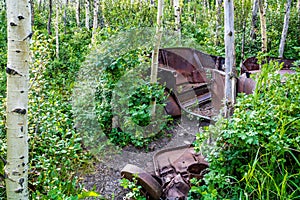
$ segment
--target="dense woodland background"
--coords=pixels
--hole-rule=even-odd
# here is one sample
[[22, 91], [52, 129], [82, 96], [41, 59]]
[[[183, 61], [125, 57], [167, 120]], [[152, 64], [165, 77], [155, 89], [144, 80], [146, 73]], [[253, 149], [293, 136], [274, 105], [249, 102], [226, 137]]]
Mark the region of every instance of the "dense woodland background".
[[[70, 102], [76, 74], [85, 58], [94, 48], [122, 31], [127, 31], [147, 27], [155, 27], [157, 7], [157, 2], [130, 0], [84, 0], [31, 0], [32, 10], [32, 25], [34, 33], [32, 37], [31, 52], [29, 108], [30, 162], [29, 185], [31, 199], [77, 199], [84, 189], [77, 172], [83, 171], [93, 158], [83, 147], [80, 133], [76, 131]], [[224, 135], [220, 140], [232, 145], [232, 149], [219, 154], [218, 159], [211, 158], [212, 170], [207, 180], [208, 185], [200, 187], [196, 182], [190, 198], [217, 199], [295, 199], [300, 198], [299, 179], [300, 158], [299, 137], [300, 117], [299, 72], [287, 79], [286, 89], [278, 85], [279, 78], [274, 73], [268, 82], [266, 76], [261, 78], [262, 83], [271, 82], [277, 86], [265, 90], [266, 94], [262, 99], [260, 92], [248, 98], [242, 97], [238, 104], [232, 121], [220, 122]], [[193, 41], [199, 50], [215, 55], [224, 56], [224, 17], [222, 0], [211, 1], [207, 0], [188, 0], [178, 2], [181, 12], [180, 23], [175, 22], [173, 0], [165, 1], [163, 23], [164, 31], [173, 30], [180, 31], [182, 37]], [[280, 43], [284, 22], [287, 1], [279, 0], [266, 0], [262, 2], [266, 8], [267, 51], [262, 50], [259, 11], [253, 12], [253, 6], [260, 1], [240, 0], [234, 2], [235, 13], [235, 45], [238, 70], [241, 61], [254, 55], [278, 57]], [[7, 61], [6, 11], [5, 1], [0, 1], [0, 74], [0, 158], [6, 158], [5, 102], [6, 92], [6, 74], [5, 70]], [[300, 0], [287, 0], [291, 3], [289, 23], [283, 57], [299, 60], [300, 54]], [[126, 52], [118, 62], [108, 70], [118, 68], [119, 76], [130, 67], [126, 68], [126, 62], [133, 64], [139, 61], [139, 50], [132, 52]], [[5, 199], [5, 186], [3, 177], [0, 176], [0, 199]], [[117, 141], [118, 132], [111, 142], [124, 146], [133, 141]], [[268, 133], [268, 135], [240, 135], [244, 132]], [[143, 146], [143, 140], [134, 138], [136, 146]], [[4, 160], [0, 159], [0, 174], [3, 174]], [[205, 137], [199, 135], [198, 140], [199, 149]], [[230, 166], [221, 159], [228, 159], [232, 161]], [[244, 125], [239, 124], [240, 120], [248, 121]], [[105, 116], [99, 121], [105, 125]], [[235, 176], [228, 178], [228, 174], [239, 174]], [[277, 120], [275, 113], [282, 113]], [[289, 90], [289, 96], [282, 98], [287, 92]], [[228, 148], [218, 144], [222, 150]], [[246, 161], [242, 161], [241, 157], [248, 157]], [[264, 141], [260, 147], [257, 141]], [[270, 141], [269, 134], [275, 135]], [[215, 132], [212, 127], [209, 132]], [[250, 176], [243, 176], [246, 172]], [[112, 88], [108, 83], [107, 88]], [[276, 97], [276, 101], [270, 101]]]

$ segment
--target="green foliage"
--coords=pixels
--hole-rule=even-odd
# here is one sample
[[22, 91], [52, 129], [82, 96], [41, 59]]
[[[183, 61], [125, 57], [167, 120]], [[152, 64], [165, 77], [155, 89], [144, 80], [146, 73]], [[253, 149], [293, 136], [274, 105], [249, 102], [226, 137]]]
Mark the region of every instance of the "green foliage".
[[[261, 79], [262, 91], [258, 91], [253, 96], [241, 97], [231, 120], [218, 122], [216, 127], [206, 133], [214, 133], [222, 129], [222, 135], [217, 142], [217, 148], [211, 156], [212, 172], [207, 176], [208, 186], [192, 186], [193, 193], [201, 193], [206, 200], [230, 194], [240, 197], [262, 198], [265, 191], [270, 190], [269, 199], [279, 194], [283, 196], [293, 190], [290, 194], [294, 197], [297, 193], [299, 161], [298, 147], [299, 107], [295, 102], [299, 101], [299, 94], [296, 89], [300, 79], [292, 75], [288, 77], [285, 85], [279, 84], [279, 75], [273, 74], [269, 80]], [[35, 3], [34, 41], [32, 45], [33, 59], [30, 71], [29, 133], [31, 138], [30, 143], [30, 193], [33, 199], [76, 199], [89, 194], [83, 192], [75, 173], [90, 157], [82, 148], [82, 136], [74, 130], [74, 117], [71, 112], [71, 94], [78, 69], [89, 50], [91, 31], [75, 25], [75, 8], [69, 3], [65, 28], [60, 12], [59, 31], [60, 53], [57, 59], [55, 55], [55, 41], [53, 36], [48, 36], [46, 28], [49, 12], [45, 4], [40, 10]], [[97, 108], [99, 123], [109, 136], [111, 141], [121, 146], [131, 144], [141, 148], [161, 135], [143, 135], [140, 130], [135, 128], [134, 124], [144, 127], [150, 124], [149, 103], [154, 97], [158, 100], [158, 111], [163, 105], [164, 87], [149, 84], [146, 80], [134, 86], [131, 95], [127, 96], [119, 90], [119, 101], [128, 109], [119, 111], [110, 102], [116, 96], [112, 91], [116, 89], [118, 81], [129, 71], [147, 61], [144, 52], [150, 52], [150, 49], [139, 49], [123, 53], [105, 68], [100, 78], [102, 81], [98, 88], [97, 99]], [[137, 1], [132, 5], [127, 1], [116, 2], [112, 0], [100, 2], [102, 10], [99, 14], [99, 26], [96, 39], [98, 43], [108, 40], [121, 31], [144, 27], [152, 27], [156, 20], [156, 7]], [[208, 6], [196, 1], [182, 2], [182, 38], [188, 38], [200, 45], [204, 51], [217, 55], [224, 55], [224, 46], [222, 38], [219, 45], [215, 45], [216, 16], [215, 1], [210, 1]], [[250, 41], [250, 0], [235, 4], [235, 22], [236, 54], [239, 61], [241, 56], [242, 24], [246, 19], [245, 57], [255, 55], [260, 48], [260, 33], [255, 41]], [[5, 106], [7, 47], [6, 23], [0, 23], [0, 108], [0, 156], [6, 158], [5, 123]], [[272, 1], [268, 3], [267, 22], [269, 55], [277, 56], [281, 33], [284, 13], [283, 3]], [[285, 57], [294, 58], [299, 57], [299, 23], [296, 7], [292, 7], [289, 30], [285, 48]], [[165, 33], [174, 29], [174, 12], [169, 2], [165, 2], [164, 19]], [[122, 119], [125, 125], [125, 131], [111, 126], [112, 116], [130, 116]], [[5, 197], [4, 181], [0, 180], [0, 199]], [[6, 11], [0, 10], [0, 22], [6, 22]], [[165, 125], [166, 119], [157, 120], [161, 130]], [[81, 25], [84, 24], [85, 11], [81, 11]], [[0, 174], [3, 174], [4, 163], [0, 159]], [[222, 23], [220, 29], [220, 38], [224, 37]], [[206, 138], [198, 134], [198, 143]]]
[[[6, 23], [1, 23], [0, 30], [1, 34], [0, 35], [0, 69], [5, 69], [6, 68], [7, 58], [7, 30]], [[6, 22], [6, 12], [0, 10], [0, 21], [2, 22]], [[6, 80], [6, 73], [3, 73], [2, 70], [1, 71], [0, 77], [1, 83], [2, 83], [2, 80]], [[3, 94], [5, 90], [5, 84], [3, 84], [0, 85], [0, 90], [1, 94]]]
[[137, 89], [129, 98], [128, 104], [129, 108], [129, 113], [132, 117], [133, 122], [140, 126], [148, 126], [151, 120], [151, 103], [153, 100], [157, 100], [156, 103], [159, 104], [163, 104], [164, 96], [164, 89], [161, 85], [157, 84], [145, 84], [137, 88]]
[[156, 21], [156, 11], [155, 7], [149, 7], [148, 3], [136, 1], [133, 5], [126, 1], [121, 2], [109, 1], [103, 1], [102, 4], [103, 8], [102, 13], [102, 18], [101, 18], [103, 25], [112, 29], [121, 30], [126, 30], [133, 27], [151, 27]]
[[[96, 96], [96, 110], [100, 126], [108, 137], [111, 142], [120, 146], [123, 147], [131, 144], [137, 147], [143, 147], [161, 135], [161, 133], [155, 134], [158, 132], [153, 131], [153, 133], [145, 135], [142, 130], [144, 127], [159, 123], [160, 120], [167, 120], [159, 118], [152, 120], [151, 115], [151, 102], [156, 98], [156, 106], [160, 112], [164, 104], [165, 96], [164, 87], [158, 84], [150, 84], [145, 80], [136, 77], [149, 77], [149, 75], [145, 75], [145, 72], [150, 65], [149, 62], [149, 58], [144, 56], [145, 53], [143, 49], [137, 49], [124, 54], [112, 62], [112, 64], [104, 67], [100, 79], [100, 84]], [[121, 127], [112, 127], [113, 116], [121, 122]], [[167, 124], [163, 122], [159, 126], [158, 133]], [[147, 68], [141, 67], [145, 63]], [[160, 116], [163, 116], [162, 113], [156, 113]]]
[[34, 55], [34, 59], [31, 69], [31, 89], [29, 95], [29, 105], [30, 109], [28, 115], [29, 124], [28, 128], [30, 137], [30, 152], [31, 170], [29, 175], [29, 179], [32, 186], [31, 195], [33, 199], [67, 199], [68, 196], [75, 196], [82, 189], [77, 187], [79, 179], [76, 175], [77, 170], [87, 161], [88, 155], [84, 153], [81, 144], [81, 138], [79, 134], [75, 132], [73, 128], [74, 124], [69, 101], [76, 70], [79, 68], [80, 59], [79, 54], [73, 56], [73, 52], [76, 47], [76, 43], [72, 45], [72, 39], [67, 39], [70, 46], [66, 44], [63, 61], [53, 61], [51, 57], [53, 56], [53, 38], [44, 35], [43, 33], [37, 32], [34, 37], [32, 47]]
[[[268, 66], [264, 66], [260, 75], [257, 79], [257, 85], [254, 94], [247, 96], [243, 95], [239, 97], [233, 116], [229, 119], [220, 119], [216, 127], [212, 127], [202, 135], [198, 135], [196, 145], [198, 149], [208, 154], [208, 159], [210, 163], [210, 171], [205, 177], [206, 185], [193, 188], [190, 196], [196, 199], [294, 199], [298, 199], [300, 194], [299, 180], [300, 160], [299, 154], [300, 150], [299, 142], [300, 136], [300, 108], [299, 104], [300, 100], [299, 86], [300, 82], [299, 69], [293, 74], [289, 74], [282, 76], [275, 72], [280, 67], [274, 64]], [[206, 137], [216, 137], [215, 146], [208, 148], [204, 141]]]
[[[1, 158], [5, 159], [6, 157], [6, 145], [5, 118], [5, 108], [6, 86], [6, 73], [4, 69], [6, 69], [7, 55], [7, 45], [6, 40], [7, 42], [6, 27], [6, 23], [4, 23], [0, 25], [0, 32], [1, 30], [0, 39], [0, 51], [0, 103], [0, 109], [1, 107], [0, 114], [0, 158]], [[5, 193], [4, 180], [0, 177], [0, 198], [5, 195]], [[3, 169], [5, 164], [2, 159], [0, 159], [0, 175], [4, 174], [4, 170]], [[0, 13], [0, 21], [6, 21], [6, 14], [5, 12], [1, 10]]]
[[134, 175], [131, 181], [127, 179], [123, 178], [120, 181], [120, 185], [125, 189], [129, 189], [130, 191], [126, 194], [125, 199], [145, 200], [146, 200], [146, 197], [141, 194], [142, 185], [141, 187], [138, 183], [138, 175]]
[[[78, 199], [76, 194], [81, 193], [82, 188], [79, 184], [79, 179], [76, 174], [81, 167], [91, 158], [88, 153], [83, 151], [80, 134], [75, 132], [73, 118], [71, 111], [70, 98], [76, 73], [87, 51], [88, 40], [84, 38], [89, 38], [89, 34], [84, 31], [76, 30], [74, 33], [65, 35], [61, 38], [61, 59], [53, 59], [55, 52], [54, 38], [48, 35], [43, 31], [36, 31], [33, 37], [31, 49], [33, 53], [33, 59], [30, 68], [30, 82], [28, 123], [28, 128], [30, 139], [30, 156], [29, 186], [31, 198], [36, 199]], [[5, 147], [4, 110], [1, 109], [0, 120], [0, 142], [1, 146], [0, 155], [5, 158], [6, 145]], [[0, 78], [1, 84], [1, 106], [4, 101], [5, 89], [5, 70], [1, 70], [4, 75]], [[5, 191], [4, 184], [1, 179], [0, 186], [0, 198], [5, 197]], [[3, 164], [0, 160], [0, 173], [3, 174]], [[41, 19], [37, 13], [36, 19], [36, 23], [39, 24]], [[84, 39], [84, 43], [80, 40]]]

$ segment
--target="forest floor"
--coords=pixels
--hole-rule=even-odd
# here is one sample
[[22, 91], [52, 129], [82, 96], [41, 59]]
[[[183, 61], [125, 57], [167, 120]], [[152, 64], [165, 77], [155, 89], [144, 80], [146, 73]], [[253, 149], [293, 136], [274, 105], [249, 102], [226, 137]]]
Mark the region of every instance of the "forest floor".
[[153, 175], [154, 170], [153, 161], [153, 155], [161, 150], [185, 145], [190, 144], [194, 141], [196, 132], [197, 134], [200, 128], [204, 122], [199, 122], [199, 120], [193, 119], [188, 119], [187, 117], [183, 117], [177, 121], [172, 126], [169, 130], [173, 137], [166, 138], [162, 138], [159, 140], [155, 141], [148, 146], [152, 146], [152, 151], [147, 152], [142, 149], [130, 148], [124, 148], [116, 154], [116, 152], [98, 156], [97, 161], [92, 164], [91, 168], [93, 172], [89, 173], [83, 175], [84, 180], [83, 182], [86, 189], [95, 191], [101, 194], [105, 198], [110, 200], [112, 199], [119, 200], [123, 199], [123, 198], [128, 191], [127, 191], [120, 186], [120, 180], [122, 179], [120, 171], [124, 168], [126, 164], [132, 164], [137, 166], [143, 169]]

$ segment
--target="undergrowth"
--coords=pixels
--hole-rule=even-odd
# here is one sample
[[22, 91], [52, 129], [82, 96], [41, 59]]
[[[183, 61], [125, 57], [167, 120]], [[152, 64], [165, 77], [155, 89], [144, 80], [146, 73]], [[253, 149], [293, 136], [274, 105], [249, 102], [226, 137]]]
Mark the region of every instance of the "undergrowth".
[[[272, 64], [263, 66], [260, 76], [256, 78], [257, 84], [254, 94], [248, 95], [242, 95], [238, 98], [233, 116], [228, 119], [219, 119], [215, 126], [211, 126], [204, 134], [197, 134], [196, 148], [206, 154], [210, 165], [210, 171], [205, 177], [205, 186], [198, 186], [196, 181], [190, 192], [189, 199], [259, 199], [263, 200], [270, 199], [300, 199], [300, 152], [300, 148], [299, 144], [300, 140], [300, 95], [299, 91], [300, 79], [300, 71], [298, 67], [295, 74], [286, 74], [282, 76], [275, 72], [281, 67], [273, 63]], [[216, 139], [210, 146], [207, 142], [207, 137]]]

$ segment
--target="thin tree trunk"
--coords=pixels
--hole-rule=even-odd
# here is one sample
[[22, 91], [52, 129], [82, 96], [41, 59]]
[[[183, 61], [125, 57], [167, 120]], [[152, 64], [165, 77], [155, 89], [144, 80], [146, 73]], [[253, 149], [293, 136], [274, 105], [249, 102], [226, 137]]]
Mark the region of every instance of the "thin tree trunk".
[[187, 3], [187, 7], [188, 17], [189, 21], [192, 21], [191, 14], [191, 0], [188, 0]]
[[78, 27], [80, 27], [80, 0], [76, 0], [76, 22]]
[[56, 1], [56, 12], [55, 27], [55, 32], [56, 48], [56, 58], [59, 59], [59, 14], [60, 10], [59, 3], [60, 2]]
[[39, 11], [43, 8], [42, 7], [43, 0], [38, 0], [38, 9]]
[[101, 8], [100, 8], [101, 10], [101, 14], [104, 26], [107, 27], [109, 26], [109, 22], [108, 24], [106, 17], [105, 16], [105, 0], [102, 0], [101, 3]]
[[28, 105], [28, 92], [29, 72], [30, 52], [29, 47], [32, 34], [31, 25], [31, 16], [30, 4], [28, 0], [20, 0], [16, 1], [7, 1], [7, 38], [8, 42], [7, 61], [7, 66], [6, 70], [7, 76], [7, 93], [6, 116], [7, 144], [7, 161], [5, 169], [7, 199], [17, 199], [26, 200], [29, 198], [28, 187], [28, 127], [27, 121]]
[[35, 15], [34, 10], [34, 1], [32, 0], [28, 1], [30, 2], [31, 16], [31, 25], [33, 28], [34, 24], [34, 13]]
[[285, 13], [283, 29], [280, 43], [279, 50], [279, 57], [282, 58], [283, 58], [284, 48], [287, 35], [287, 34], [289, 23], [290, 14], [291, 0], [287, 0], [286, 9], [286, 13]]
[[258, 8], [258, 1], [260, 0], [254, 0], [252, 10], [252, 16], [251, 27], [251, 31], [250, 36], [252, 40], [256, 40], [257, 26], [257, 20], [258, 16], [257, 18]]
[[175, 31], [178, 41], [177, 40], [177, 45], [180, 45], [181, 37], [181, 9], [179, 0], [174, 0], [173, 5], [174, 5], [174, 9], [175, 23]]
[[92, 45], [95, 41], [96, 33], [98, 26], [98, 18], [99, 4], [99, 0], [94, 0], [94, 10], [93, 19], [93, 23], [92, 38]]
[[223, 0], [216, 0], [216, 4], [217, 14], [216, 18], [217, 16], [216, 23], [216, 33], [215, 44], [216, 46], [220, 45], [220, 35], [221, 21], [222, 17], [221, 16], [221, 11]]
[[245, 7], [245, 0], [242, 0], [242, 16], [243, 16], [245, 17], [241, 20], [243, 20], [242, 29], [242, 40], [241, 51], [241, 55], [240, 68], [242, 68], [242, 66], [244, 58], [245, 43], [246, 27], [246, 23], [247, 19], [246, 16], [248, 16], [248, 12], [246, 12]]
[[68, 4], [68, 0], [65, 0], [64, 9], [64, 14], [63, 18], [64, 22], [64, 34], [66, 34], [67, 22], [67, 14]]
[[225, 1], [224, 2], [224, 22], [225, 28], [224, 32], [225, 46], [225, 74], [226, 72], [225, 79], [225, 108], [224, 113], [225, 111], [225, 117], [229, 117], [230, 115], [233, 110], [233, 106], [235, 102], [236, 90], [235, 85], [236, 87], [236, 81], [235, 74], [236, 76], [235, 62], [235, 58], [234, 37], [234, 11], [233, 0], [227, 0]]
[[[158, 61], [158, 60], [160, 44], [162, 36], [163, 28], [162, 24], [163, 12], [163, 7], [164, 1], [162, 0], [158, 0], [157, 22], [156, 29], [156, 38], [153, 52], [152, 57], [151, 73], [150, 80], [151, 83], [157, 83]], [[155, 117], [156, 107], [156, 101], [155, 99], [152, 103], [151, 101], [152, 107], [151, 115], [153, 119]]]
[[86, 15], [85, 22], [85, 26], [88, 30], [90, 27], [89, 28], [90, 14], [90, 4], [89, 0], [85, 0], [85, 7]]
[[261, 32], [261, 38], [262, 48], [262, 52], [267, 52], [267, 34], [266, 17], [266, 9], [267, 7], [266, 0], [259, 0], [259, 8], [260, 16]]
[[48, 19], [47, 30], [49, 35], [52, 35], [51, 27], [52, 15], [53, 11], [52, 6], [52, 0], [49, 0], [49, 14]]

